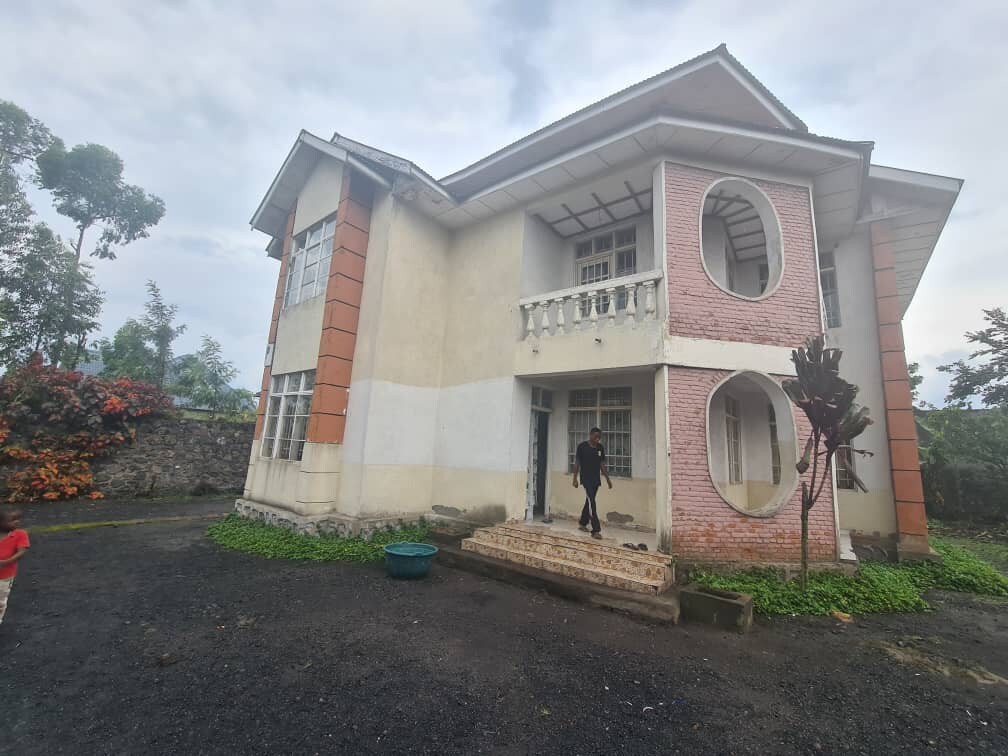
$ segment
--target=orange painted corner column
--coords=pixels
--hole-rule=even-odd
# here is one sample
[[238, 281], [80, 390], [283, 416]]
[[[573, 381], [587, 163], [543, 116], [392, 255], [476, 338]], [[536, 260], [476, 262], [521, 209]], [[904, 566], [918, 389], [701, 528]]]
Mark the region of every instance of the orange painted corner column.
[[890, 220], [871, 223], [871, 243], [886, 424], [891, 466], [891, 475], [898, 532], [898, 552], [900, 559], [918, 559], [933, 556], [929, 544], [923, 489], [918, 457], [918, 444], [901, 321], [901, 309], [897, 288], [893, 247], [895, 243]]
[[[284, 238], [282, 244], [282, 251], [268, 338], [268, 349], [275, 346], [279, 319], [284, 297], [292, 240], [292, 233], [295, 216], [295, 208], [292, 208], [287, 219]], [[261, 439], [265, 422], [265, 417], [269, 396], [269, 390], [271, 378], [271, 366], [267, 365], [264, 368], [254, 434], [255, 441]]]
[[373, 195], [373, 187], [368, 179], [348, 168], [344, 172], [336, 218], [336, 224], [319, 349], [315, 384], [307, 430], [307, 440], [316, 443], [342, 443], [344, 438], [352, 366], [356, 341], [365, 269]]

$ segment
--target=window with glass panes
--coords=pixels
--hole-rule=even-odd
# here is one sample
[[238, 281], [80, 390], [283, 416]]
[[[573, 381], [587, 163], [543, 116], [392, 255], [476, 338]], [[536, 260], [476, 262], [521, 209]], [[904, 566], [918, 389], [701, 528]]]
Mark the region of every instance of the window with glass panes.
[[569, 470], [574, 471], [576, 447], [588, 438], [590, 429], [597, 426], [602, 432], [602, 444], [605, 450], [608, 470], [612, 476], [632, 478], [631, 447], [631, 416], [632, 394], [629, 386], [597, 389], [577, 389], [570, 391], [568, 406], [568, 446]]
[[834, 252], [824, 252], [819, 254], [820, 277], [826, 323], [827, 328], [841, 327], [841, 318], [837, 279]]
[[[636, 226], [630, 226], [605, 232], [575, 243], [576, 286], [587, 285], [634, 274], [637, 270], [636, 245]], [[599, 313], [606, 312], [609, 303], [608, 296], [603, 294], [598, 299], [596, 307]], [[616, 306], [620, 310], [625, 310], [627, 302], [627, 293], [622, 291], [617, 294]], [[582, 316], [588, 316], [590, 309], [590, 302], [586, 297], [581, 301]]]
[[742, 484], [741, 433], [740, 407], [738, 400], [730, 396], [725, 396], [726, 441], [727, 445], [727, 458], [729, 478], [729, 484]]
[[[857, 490], [855, 482], [851, 474], [854, 470], [854, 457], [849, 447], [839, 447], [835, 453], [838, 458], [835, 463], [836, 473], [837, 488], [847, 490]], [[840, 457], [846, 462], [849, 468], [849, 471], [841, 464]]]
[[336, 223], [333, 217], [316, 225], [294, 238], [288, 269], [283, 306], [285, 308], [307, 300], [324, 293], [327, 285]]
[[315, 376], [315, 371], [304, 371], [273, 376], [271, 382], [261, 449], [262, 456], [271, 458], [297, 461], [302, 459]]

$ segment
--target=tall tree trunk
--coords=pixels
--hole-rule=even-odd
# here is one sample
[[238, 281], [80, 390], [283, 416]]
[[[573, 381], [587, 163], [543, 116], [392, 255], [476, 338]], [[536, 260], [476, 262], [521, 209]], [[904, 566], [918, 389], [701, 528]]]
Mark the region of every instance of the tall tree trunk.
[[807, 585], [808, 557], [808, 515], [810, 508], [808, 499], [811, 493], [805, 481], [802, 481], [802, 488], [801, 519], [801, 563], [800, 582], [802, 591], [806, 591]]
[[83, 240], [85, 232], [89, 226], [84, 226], [82, 225], [80, 229], [76, 247], [75, 248], [77, 264], [79, 266], [81, 258]]

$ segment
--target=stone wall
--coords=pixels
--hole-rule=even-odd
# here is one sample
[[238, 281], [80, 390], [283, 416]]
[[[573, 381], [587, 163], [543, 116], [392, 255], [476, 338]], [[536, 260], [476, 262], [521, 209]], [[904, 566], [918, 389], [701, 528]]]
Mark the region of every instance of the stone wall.
[[116, 449], [111, 456], [92, 462], [97, 488], [109, 498], [174, 494], [241, 493], [244, 486], [255, 423], [236, 423], [198, 419], [158, 418], [137, 423], [137, 437], [134, 443]]

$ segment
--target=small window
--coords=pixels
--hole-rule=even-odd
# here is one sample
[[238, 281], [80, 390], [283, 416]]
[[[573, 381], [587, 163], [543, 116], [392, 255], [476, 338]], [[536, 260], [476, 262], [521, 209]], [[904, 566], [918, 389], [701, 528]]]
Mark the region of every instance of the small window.
[[602, 432], [602, 444], [606, 452], [607, 466], [611, 475], [628, 478], [632, 476], [631, 449], [632, 393], [629, 387], [595, 389], [576, 389], [569, 392], [568, 433], [569, 470], [573, 471], [575, 464], [575, 454], [578, 444], [587, 439], [591, 428], [597, 426]]
[[733, 397], [725, 395], [725, 411], [727, 452], [728, 482], [733, 485], [742, 483], [741, 434], [741, 423], [739, 401]]
[[314, 370], [275, 376], [272, 377], [261, 449], [262, 457], [297, 461], [302, 459], [315, 376]]
[[533, 386], [532, 391], [532, 397], [531, 401], [532, 407], [536, 409], [552, 410], [552, 391], [542, 388]]
[[780, 449], [776, 418], [776, 414], [772, 403], [768, 403], [767, 407], [770, 435], [771, 471], [772, 481], [775, 486], [781, 483], [781, 460]]
[[289, 307], [324, 293], [327, 286], [336, 224], [334, 218], [322, 222], [295, 237], [292, 242], [292, 249], [288, 266], [288, 272], [285, 288], [283, 308]]
[[839, 297], [834, 252], [824, 252], [819, 254], [820, 278], [827, 329], [840, 327], [842, 323], [841, 318]]
[[835, 463], [837, 486], [838, 489], [847, 490], [857, 490], [854, 479], [841, 462], [841, 458], [846, 462], [851, 472], [855, 471], [854, 462], [854, 456], [849, 447], [840, 447], [836, 452], [837, 459]]

